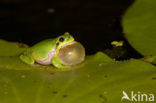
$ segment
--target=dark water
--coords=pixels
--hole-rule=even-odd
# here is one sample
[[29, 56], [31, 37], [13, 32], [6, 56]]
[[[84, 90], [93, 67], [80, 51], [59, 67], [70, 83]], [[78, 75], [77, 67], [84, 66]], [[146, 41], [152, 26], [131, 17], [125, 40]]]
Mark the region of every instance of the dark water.
[[95, 53], [100, 50], [103, 51], [106, 49], [111, 48], [110, 42], [114, 40], [124, 40], [128, 54], [125, 58], [130, 58], [132, 57], [137, 58], [141, 56], [127, 43], [124, 37], [122, 30], [121, 22], [122, 16], [127, 8], [135, 1], [133, 0], [77, 0], [22, 0], [0, 0], [0, 38], [11, 41], [16, 41], [25, 43], [29, 45], [32, 45], [43, 39], [52, 38], [57, 36], [67, 31], [71, 33], [75, 38], [76, 40], [80, 42], [85, 46], [87, 54], [91, 54]]

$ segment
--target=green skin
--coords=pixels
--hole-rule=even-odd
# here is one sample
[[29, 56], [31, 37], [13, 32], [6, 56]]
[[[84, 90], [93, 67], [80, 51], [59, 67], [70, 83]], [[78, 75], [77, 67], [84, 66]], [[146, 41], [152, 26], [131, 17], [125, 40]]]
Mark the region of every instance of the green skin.
[[113, 41], [112, 40], [111, 45], [118, 47], [119, 45], [120, 47], [123, 46], [124, 42], [122, 41]]
[[[45, 65], [53, 64], [55, 67], [60, 68], [64, 68], [69, 67], [69, 66], [61, 64], [61, 63], [58, 57], [57, 56], [57, 52], [58, 54], [59, 50], [61, 47], [62, 46], [70, 42], [73, 42], [74, 40], [74, 38], [67, 32], [65, 32], [64, 35], [62, 35], [54, 39], [52, 39], [44, 40], [27, 49], [24, 53], [20, 55], [20, 59], [27, 64], [34, 64], [36, 62], [40, 64]], [[63, 39], [63, 40], [60, 39], [64, 38]]]

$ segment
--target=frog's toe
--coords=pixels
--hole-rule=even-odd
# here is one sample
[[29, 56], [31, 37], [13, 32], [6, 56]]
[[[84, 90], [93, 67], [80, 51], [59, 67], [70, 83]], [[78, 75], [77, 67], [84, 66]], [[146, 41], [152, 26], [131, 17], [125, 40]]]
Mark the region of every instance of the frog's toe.
[[35, 61], [34, 60], [31, 56], [26, 55], [22, 54], [21, 56], [20, 54], [20, 59], [27, 64], [34, 64]]

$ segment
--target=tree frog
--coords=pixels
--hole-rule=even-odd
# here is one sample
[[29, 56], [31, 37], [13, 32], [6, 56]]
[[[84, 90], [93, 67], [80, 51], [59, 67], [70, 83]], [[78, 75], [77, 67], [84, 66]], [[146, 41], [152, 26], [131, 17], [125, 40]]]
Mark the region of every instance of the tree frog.
[[116, 47], [120, 47], [124, 45], [124, 41], [112, 41], [111, 44], [112, 45]]
[[[20, 55], [20, 59], [27, 64], [34, 64], [36, 62], [40, 64], [45, 65], [53, 64], [55, 67], [60, 68], [69, 67], [66, 65], [62, 64], [62, 63], [58, 57], [59, 50], [60, 50], [62, 46], [69, 44], [70, 44], [75, 41], [74, 40], [73, 36], [72, 36], [67, 32], [65, 32], [64, 35], [62, 35], [53, 39], [50, 39], [44, 40], [40, 42], [29, 48]], [[84, 56], [83, 54], [83, 58], [84, 60]], [[67, 53], [70, 54], [72, 53]], [[69, 55], [68, 57], [70, 57]]]

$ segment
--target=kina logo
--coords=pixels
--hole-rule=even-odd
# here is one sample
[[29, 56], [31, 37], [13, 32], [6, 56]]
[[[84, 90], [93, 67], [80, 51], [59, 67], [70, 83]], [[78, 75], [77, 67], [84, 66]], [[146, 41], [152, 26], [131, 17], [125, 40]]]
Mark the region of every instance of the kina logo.
[[137, 102], [143, 101], [147, 101], [145, 102], [149, 101], [147, 102], [153, 102], [154, 100], [154, 94], [151, 93], [151, 94], [142, 93], [139, 91], [135, 93], [136, 92], [132, 91], [130, 92], [132, 93], [128, 94], [124, 91], [123, 92], [122, 91], [123, 95], [121, 99], [121, 101], [127, 100], [130, 101], [137, 101], [135, 102], [139, 101]]

